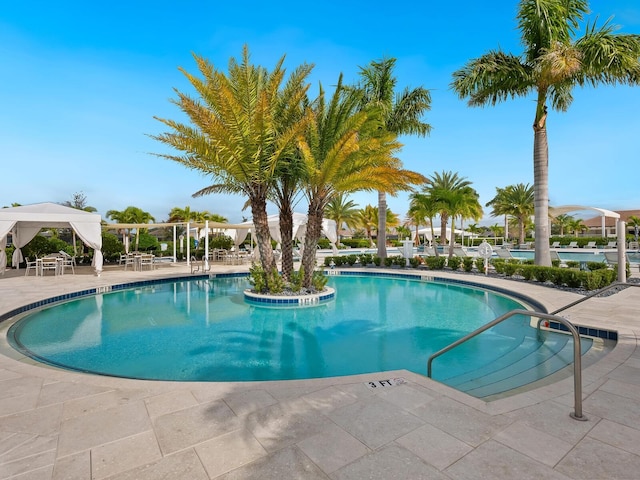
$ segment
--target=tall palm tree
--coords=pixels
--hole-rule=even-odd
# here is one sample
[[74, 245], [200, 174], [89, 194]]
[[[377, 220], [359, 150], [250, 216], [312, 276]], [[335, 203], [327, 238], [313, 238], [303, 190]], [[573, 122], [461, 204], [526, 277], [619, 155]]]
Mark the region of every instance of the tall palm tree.
[[565, 229], [570, 225], [570, 224], [573, 219], [573, 216], [566, 214], [561, 214], [557, 216], [553, 219], [553, 223], [559, 228], [559, 235], [563, 237]]
[[550, 266], [548, 215], [549, 203], [548, 180], [548, 145], [546, 123], [549, 102], [554, 110], [566, 111], [573, 101], [572, 90], [575, 86], [628, 84], [637, 86], [640, 82], [640, 35], [614, 33], [615, 27], [608, 22], [598, 28], [595, 23], [587, 23], [583, 37], [575, 38], [575, 34], [588, 11], [588, 0], [520, 0], [516, 18], [524, 51], [520, 56], [499, 51], [491, 51], [480, 57], [469, 61], [464, 67], [453, 74], [452, 87], [461, 98], [469, 98], [469, 106], [493, 105], [510, 98], [536, 95], [536, 110], [533, 124], [534, 136], [535, 242], [535, 264]]
[[578, 219], [574, 219], [569, 223], [568, 228], [568, 230], [572, 232], [575, 236], [576, 235], [585, 231], [589, 228], [585, 225], [583, 219], [576, 218]]
[[529, 219], [534, 213], [534, 187], [528, 184], [519, 183], [515, 185], [510, 185], [504, 188], [496, 188], [497, 195], [485, 205], [493, 207], [492, 216], [504, 215], [512, 217], [517, 220], [519, 236], [519, 244], [525, 243], [526, 234], [525, 229], [526, 224]]
[[308, 203], [308, 218], [302, 262], [304, 269], [304, 285], [309, 288], [315, 266], [317, 241], [320, 237], [324, 210], [329, 202], [342, 192], [367, 191], [375, 190], [393, 193], [409, 189], [411, 184], [424, 182], [422, 175], [402, 169], [401, 163], [394, 155], [400, 147], [395, 135], [386, 132], [373, 135], [372, 131], [379, 130], [380, 116], [376, 108], [358, 109], [360, 97], [359, 91], [344, 88], [341, 75], [330, 101], [325, 101], [325, 94], [322, 88], [311, 109], [311, 116], [305, 136], [299, 139], [299, 148], [305, 163], [305, 193]]
[[344, 194], [342, 193], [337, 195], [328, 203], [324, 213], [325, 217], [336, 222], [336, 231], [338, 242], [341, 240], [340, 231], [343, 227], [351, 229], [357, 225], [357, 205]]
[[[134, 206], [129, 206], [122, 211], [112, 210], [106, 211], [106, 216], [118, 223], [141, 224], [146, 224], [155, 221], [155, 218], [148, 212]], [[139, 247], [139, 243], [140, 233], [147, 230], [136, 226], [136, 251]], [[130, 234], [131, 228], [126, 229], [128, 235]]]
[[427, 185], [423, 188], [423, 192], [431, 196], [437, 205], [437, 209], [441, 222], [441, 229], [440, 240], [443, 245], [447, 243], [446, 236], [446, 230], [449, 219], [452, 215], [451, 206], [447, 201], [448, 196], [469, 186], [471, 182], [460, 176], [456, 173], [450, 171], [446, 172], [444, 171], [441, 173], [435, 172], [429, 179]]
[[[361, 82], [356, 88], [362, 92], [362, 107], [366, 108], [372, 105], [379, 107], [382, 117], [381, 130], [399, 135], [410, 135], [427, 136], [431, 130], [431, 126], [420, 119], [431, 107], [431, 98], [430, 91], [422, 87], [411, 89], [407, 87], [400, 93], [395, 93], [397, 80], [393, 72], [396, 62], [396, 58], [384, 58], [378, 61], [373, 61], [366, 67], [360, 67]], [[387, 208], [385, 191], [378, 191], [379, 228], [377, 241], [379, 258], [386, 258], [386, 214]]]
[[[426, 193], [415, 192], [410, 195], [410, 207], [409, 211], [418, 218], [428, 223], [431, 231], [431, 240], [435, 239], [434, 223], [434, 219], [439, 213], [439, 207], [437, 202], [428, 190]], [[416, 225], [416, 243], [419, 243], [419, 239], [417, 231], [418, 229], [418, 225]], [[437, 249], [434, 249], [436, 256], [440, 255]]]
[[357, 213], [356, 221], [358, 226], [364, 229], [371, 245], [374, 245], [372, 238], [372, 232], [377, 229], [378, 219], [378, 215], [377, 208], [371, 205], [367, 205], [362, 209], [360, 209]]
[[[451, 220], [450, 240], [449, 241], [450, 247], [448, 253], [450, 258], [453, 256], [453, 246], [455, 243], [455, 220], [458, 215], [461, 219], [472, 218], [478, 221], [482, 215], [482, 209], [478, 201], [479, 196], [475, 190], [467, 184], [460, 187], [447, 189], [445, 188], [437, 188], [433, 189], [432, 194], [435, 200], [438, 204], [441, 212], [446, 212], [447, 217]], [[441, 238], [446, 237], [446, 229], [447, 223], [441, 232]]]
[[273, 271], [276, 266], [270, 238], [266, 206], [269, 193], [275, 180], [278, 166], [290, 153], [296, 137], [304, 126], [297, 114], [309, 88], [305, 81], [312, 67], [304, 64], [292, 72], [283, 86], [286, 73], [283, 67], [284, 56], [278, 61], [272, 71], [250, 63], [249, 52], [245, 45], [240, 62], [230, 58], [227, 74], [217, 69], [205, 59], [194, 55], [202, 79], [181, 70], [199, 95], [198, 100], [176, 90], [179, 99], [173, 101], [193, 124], [189, 125], [168, 119], [156, 118], [172, 130], [153, 138], [178, 150], [180, 154], [157, 154], [157, 156], [172, 160], [211, 177], [217, 182], [196, 194], [221, 193], [245, 194], [250, 204], [261, 263], [265, 271]]

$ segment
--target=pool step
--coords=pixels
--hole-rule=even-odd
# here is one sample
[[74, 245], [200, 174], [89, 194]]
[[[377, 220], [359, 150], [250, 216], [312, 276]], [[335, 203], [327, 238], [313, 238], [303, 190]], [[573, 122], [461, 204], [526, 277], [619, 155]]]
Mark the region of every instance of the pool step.
[[[539, 342], [533, 337], [525, 337], [520, 345], [490, 364], [467, 373], [444, 380], [444, 383], [478, 398], [496, 397], [523, 387], [530, 386], [539, 381], [565, 369], [571, 374], [572, 368], [566, 369], [573, 363], [573, 342], [570, 335], [548, 332], [546, 342]], [[591, 350], [592, 342], [582, 342], [582, 353], [583, 357]], [[602, 348], [594, 349], [593, 357], [601, 354]]]

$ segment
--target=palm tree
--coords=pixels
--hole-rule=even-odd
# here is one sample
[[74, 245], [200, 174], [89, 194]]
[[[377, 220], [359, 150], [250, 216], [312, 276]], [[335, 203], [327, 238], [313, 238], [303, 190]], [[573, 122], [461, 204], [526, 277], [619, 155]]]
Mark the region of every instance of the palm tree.
[[328, 203], [324, 213], [325, 217], [335, 221], [336, 223], [336, 231], [338, 242], [341, 240], [340, 231], [343, 227], [351, 229], [357, 225], [357, 205], [344, 194], [341, 193], [337, 195]]
[[[422, 87], [411, 89], [407, 87], [399, 95], [394, 92], [397, 85], [397, 80], [392, 73], [396, 62], [396, 58], [384, 58], [378, 61], [373, 61], [366, 67], [360, 67], [361, 82], [356, 88], [362, 92], [362, 109], [372, 105], [379, 107], [382, 117], [381, 130], [399, 135], [418, 135], [423, 137], [429, 134], [432, 126], [421, 121], [421, 117], [431, 108], [431, 98], [429, 90]], [[377, 241], [378, 255], [381, 259], [386, 257], [386, 218], [384, 213], [387, 209], [386, 200], [386, 192], [378, 191], [379, 228]]]
[[573, 101], [572, 90], [574, 86], [627, 84], [637, 86], [640, 82], [640, 36], [614, 33], [615, 27], [608, 22], [601, 27], [587, 23], [582, 38], [573, 38], [588, 11], [588, 0], [520, 0], [517, 17], [524, 54], [519, 56], [496, 50], [470, 61], [453, 75], [452, 87], [461, 98], [469, 98], [469, 106], [493, 105], [510, 98], [527, 96], [533, 93], [536, 97], [536, 110], [533, 124], [534, 134], [535, 246], [535, 264], [550, 266], [548, 214], [549, 203], [548, 180], [547, 102], [555, 111], [566, 111]]
[[377, 227], [378, 219], [378, 215], [377, 208], [371, 205], [367, 205], [362, 209], [357, 212], [357, 225], [362, 228], [363, 228], [370, 242], [370, 245], [374, 245], [372, 238], [372, 233]]
[[564, 235], [564, 231], [570, 224], [573, 219], [573, 216], [566, 214], [560, 214], [553, 219], [553, 223], [557, 226], [559, 227], [559, 235], [562, 236]]
[[441, 222], [441, 229], [440, 240], [443, 245], [447, 243], [446, 238], [446, 230], [450, 216], [452, 215], [451, 206], [446, 199], [455, 192], [463, 189], [472, 183], [463, 178], [459, 177], [457, 173], [444, 171], [441, 173], [435, 172], [429, 179], [427, 185], [423, 188], [423, 192], [431, 196], [437, 205], [437, 209]]
[[526, 234], [525, 227], [528, 220], [534, 213], [534, 189], [532, 185], [519, 183], [515, 185], [510, 185], [504, 188], [496, 188], [496, 196], [485, 205], [493, 207], [492, 216], [504, 215], [513, 217], [517, 220], [519, 236], [519, 244], [525, 243]]
[[634, 228], [634, 233], [635, 241], [638, 242], [639, 233], [640, 227], [640, 218], [632, 215], [628, 217], [627, 222], [629, 226], [633, 226]]
[[[451, 219], [451, 223], [449, 257], [453, 257], [453, 246], [455, 243], [455, 218], [459, 216], [463, 219], [472, 218], [477, 221], [482, 217], [482, 209], [478, 200], [479, 196], [475, 190], [468, 185], [451, 189], [439, 188], [435, 188], [432, 192], [432, 196], [439, 206], [440, 212], [446, 212], [446, 216]], [[446, 238], [446, 229], [447, 223], [441, 231], [441, 238]]]
[[[410, 197], [410, 213], [423, 222], [427, 222], [431, 231], [431, 240], [435, 239], [434, 224], [434, 217], [439, 214], [437, 201], [434, 198], [429, 192], [425, 193], [413, 192]], [[416, 243], [419, 243], [418, 231], [418, 225], [416, 225]], [[434, 249], [436, 256], [439, 255], [437, 248]]]
[[193, 126], [166, 119], [155, 117], [172, 130], [153, 138], [178, 150], [180, 154], [157, 154], [157, 156], [175, 161], [212, 177], [217, 183], [199, 191], [197, 195], [216, 193], [245, 194], [250, 204], [261, 263], [265, 271], [273, 271], [276, 266], [270, 239], [266, 208], [268, 196], [275, 180], [280, 162], [288, 158], [297, 135], [304, 126], [297, 115], [309, 85], [305, 83], [312, 66], [303, 65], [292, 72], [284, 86], [285, 71], [283, 67], [284, 56], [278, 61], [272, 71], [250, 64], [248, 48], [244, 46], [240, 63], [232, 58], [228, 63], [228, 74], [216, 69], [206, 59], [194, 55], [202, 79], [181, 70], [200, 96], [198, 100], [176, 90], [179, 99], [173, 101], [189, 119]]
[[577, 218], [579, 219], [572, 219], [568, 226], [568, 230], [572, 232], [575, 236], [587, 230], [587, 228], [583, 221], [584, 220]]
[[402, 169], [400, 161], [392, 155], [401, 148], [394, 135], [386, 132], [373, 135], [373, 131], [379, 129], [380, 116], [377, 108], [358, 109], [360, 96], [358, 91], [343, 88], [341, 75], [333, 95], [327, 103], [321, 86], [319, 95], [311, 109], [311, 116], [305, 136], [299, 140], [299, 148], [305, 163], [306, 176], [304, 181], [305, 193], [308, 203], [308, 218], [302, 262], [304, 269], [304, 287], [310, 287], [316, 260], [316, 246], [321, 234], [323, 214], [328, 203], [340, 193], [346, 192], [379, 190], [392, 193], [409, 189], [409, 185], [425, 181], [422, 175]]
[[[128, 206], [125, 210], [121, 211], [113, 210], [106, 211], [106, 216], [118, 223], [133, 224], [146, 224], [155, 221], [155, 218], [148, 212], [134, 206]], [[139, 247], [139, 239], [141, 231], [146, 231], [146, 229], [138, 227], [135, 227], [136, 233], [136, 251]], [[131, 228], [127, 228], [127, 236], [130, 234]]]

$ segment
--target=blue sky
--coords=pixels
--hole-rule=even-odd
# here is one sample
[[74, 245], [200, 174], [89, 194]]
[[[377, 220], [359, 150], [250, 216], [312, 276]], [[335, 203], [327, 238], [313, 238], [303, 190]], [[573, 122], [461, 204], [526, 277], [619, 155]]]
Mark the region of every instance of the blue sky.
[[[322, 3], [258, 2], [219, 2], [186, 0], [181, 2], [157, 1], [115, 2], [7, 2], [0, 11], [0, 161], [3, 168], [0, 205], [71, 201], [74, 192], [83, 192], [100, 214], [134, 205], [148, 211], [160, 222], [174, 206], [219, 213], [235, 223], [251, 215], [242, 211], [243, 197], [211, 196], [195, 199], [190, 194], [210, 184], [210, 180], [173, 162], [150, 155], [167, 149], [149, 137], [165, 130], [153, 116], [181, 119], [181, 113], [169, 101], [175, 89], [192, 92], [178, 67], [196, 73], [192, 52], [204, 56], [225, 71], [230, 57], [240, 57], [242, 45], [249, 45], [253, 62], [269, 68], [284, 54], [289, 71], [304, 62], [315, 64], [311, 78], [314, 93], [319, 81], [327, 88], [335, 84], [341, 71], [349, 84], [357, 81], [359, 67], [386, 56], [397, 58], [396, 74], [400, 88], [422, 86], [432, 91], [432, 109], [424, 118], [434, 129], [428, 138], [401, 138], [405, 146], [399, 156], [406, 167], [428, 176], [437, 171], [454, 171], [471, 181], [483, 205], [493, 198], [496, 188], [518, 183], [533, 183], [533, 98], [519, 99], [486, 108], [470, 108], [449, 89], [452, 72], [469, 60], [498, 47], [513, 53], [521, 53], [515, 19], [517, 0], [501, 0], [488, 9], [485, 2], [326, 2]], [[640, 114], [640, 88], [601, 87], [574, 90], [574, 105], [565, 113], [552, 112], [548, 119], [550, 163], [549, 182], [551, 205], [581, 204], [617, 210], [640, 208]], [[640, 4], [635, 0], [592, 0], [589, 4], [601, 23], [609, 17], [626, 33], [640, 33]], [[407, 194], [389, 198], [389, 207], [403, 218], [409, 205]], [[375, 192], [357, 194], [352, 197], [360, 207], [378, 202]], [[483, 224], [502, 223], [486, 210]]]

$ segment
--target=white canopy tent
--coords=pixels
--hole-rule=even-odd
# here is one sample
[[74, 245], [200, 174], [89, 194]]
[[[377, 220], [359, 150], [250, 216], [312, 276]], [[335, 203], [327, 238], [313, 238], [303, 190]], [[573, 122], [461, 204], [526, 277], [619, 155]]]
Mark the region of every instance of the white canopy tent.
[[11, 232], [15, 250], [12, 257], [12, 265], [17, 268], [24, 259], [21, 249], [37, 235], [42, 228], [72, 228], [76, 235], [88, 246], [94, 249], [94, 253], [92, 265], [99, 276], [103, 266], [101, 223], [101, 216], [96, 214], [53, 203], [41, 203], [16, 207], [0, 209], [0, 271], [5, 271], [7, 262], [6, 252], [7, 236]]
[[[549, 208], [549, 215], [553, 217], [570, 212], [587, 211], [595, 211], [599, 213], [601, 217], [602, 233], [602, 237], [606, 237], [605, 220], [606, 216], [620, 220], [620, 215], [616, 212], [600, 208], [576, 205], [564, 205], [566, 206], [552, 207]], [[617, 221], [616, 223], [616, 229], [617, 227]], [[617, 230], [616, 235], [617, 237]]]
[[[293, 238], [303, 242], [306, 234], [307, 218], [306, 214], [293, 212]], [[233, 229], [229, 229], [224, 232], [233, 239], [238, 246], [246, 237], [249, 231], [253, 229], [254, 227], [252, 222], [246, 222]], [[329, 240], [332, 246], [334, 253], [337, 253], [337, 245], [336, 247], [337, 238], [336, 221], [324, 218], [322, 224], [322, 232]], [[268, 218], [269, 229], [271, 238], [279, 244], [281, 240], [279, 220], [279, 215], [270, 215]]]
[[[427, 240], [432, 241], [432, 231], [430, 227], [418, 229], [418, 235], [423, 235]], [[473, 234], [464, 230], [456, 229], [454, 231], [455, 235], [460, 235], [464, 238], [464, 237], [468, 237], [477, 238], [478, 236], [477, 234]], [[433, 234], [437, 237], [441, 237], [441, 227], [433, 227]], [[451, 231], [450, 227], [446, 227], [445, 238], [450, 239], [451, 235]]]

